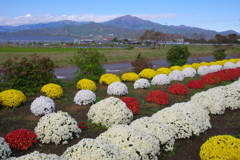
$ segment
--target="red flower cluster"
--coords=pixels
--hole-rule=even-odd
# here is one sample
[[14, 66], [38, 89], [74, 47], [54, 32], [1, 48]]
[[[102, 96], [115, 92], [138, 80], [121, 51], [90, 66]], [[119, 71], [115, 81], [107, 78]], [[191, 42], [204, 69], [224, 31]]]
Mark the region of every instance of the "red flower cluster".
[[134, 115], [136, 114], [140, 114], [140, 110], [138, 101], [134, 98], [130, 97], [122, 97], [121, 99], [125, 104], [126, 102], [127, 107], [131, 110]]
[[77, 126], [81, 129], [87, 129], [88, 127], [86, 123], [85, 122], [81, 122], [80, 125]]
[[38, 136], [33, 132], [29, 131], [26, 129], [18, 129], [16, 130], [15, 130], [7, 134], [4, 138], [5, 142], [7, 142], [11, 148], [14, 148], [20, 150], [26, 150], [34, 144], [32, 143], [36, 143], [37, 141], [36, 137]]
[[188, 93], [188, 89], [185, 85], [181, 84], [175, 84], [171, 85], [168, 89], [168, 92], [174, 94], [183, 95], [187, 95]]
[[204, 88], [205, 86], [204, 82], [200, 80], [193, 80], [188, 83], [188, 88], [192, 88], [197, 89]]
[[145, 102], [154, 102], [159, 104], [166, 105], [169, 103], [169, 97], [165, 92], [158, 90], [154, 90], [156, 91], [151, 91], [147, 96], [145, 100], [147, 101]]
[[201, 78], [201, 82], [202, 81], [206, 84], [214, 84], [212, 85], [216, 84], [217, 85], [221, 83], [221, 81], [219, 77], [218, 77], [216, 73], [209, 73], [205, 75]]

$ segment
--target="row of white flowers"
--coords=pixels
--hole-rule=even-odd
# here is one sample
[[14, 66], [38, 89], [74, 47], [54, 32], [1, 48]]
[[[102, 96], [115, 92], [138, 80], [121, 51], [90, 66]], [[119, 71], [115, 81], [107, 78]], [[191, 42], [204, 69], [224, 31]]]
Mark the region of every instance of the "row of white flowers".
[[4, 141], [4, 138], [2, 137], [0, 137], [0, 159], [6, 160], [5, 159], [9, 158], [12, 152], [10, 148], [8, 143]]

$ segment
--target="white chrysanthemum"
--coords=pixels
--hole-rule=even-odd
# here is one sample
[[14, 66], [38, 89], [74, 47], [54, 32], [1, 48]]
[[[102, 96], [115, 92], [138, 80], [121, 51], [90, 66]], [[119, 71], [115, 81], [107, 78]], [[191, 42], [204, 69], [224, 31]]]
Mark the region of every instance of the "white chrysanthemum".
[[184, 77], [188, 77], [192, 78], [196, 76], [196, 70], [195, 69], [191, 67], [187, 67], [186, 69], [185, 67], [182, 71], [182, 72], [184, 75]]
[[237, 69], [238, 66], [239, 68], [240, 66], [240, 61], [239, 61], [235, 64]]
[[129, 109], [128, 108], [124, 102], [118, 98], [110, 97], [105, 99], [104, 99], [95, 104], [91, 106], [87, 114], [88, 120], [90, 120], [93, 122], [91, 123], [100, 124], [108, 127], [114, 124], [128, 124], [132, 121], [133, 117], [132, 111]]
[[12, 157], [7, 160], [65, 160], [61, 158], [57, 155], [55, 154], [49, 154], [41, 153], [37, 151], [35, 151], [29, 154], [18, 157]]
[[77, 104], [81, 106], [82, 105], [87, 105], [92, 104], [96, 101], [96, 97], [95, 93], [90, 90], [81, 90], [79, 91], [78, 91], [74, 98], [74, 102]]
[[182, 71], [177, 70], [173, 70], [168, 76], [172, 82], [173, 80], [178, 81], [183, 81], [184, 79], [184, 73], [183, 75]]
[[128, 93], [128, 87], [126, 86], [127, 85], [121, 82], [114, 82], [110, 84], [107, 89], [107, 94], [110, 95], [115, 95], [120, 96], [127, 95]]
[[203, 76], [209, 73], [211, 73], [211, 71], [208, 66], [200, 66], [197, 71], [197, 74], [201, 76]]
[[79, 138], [80, 136], [81, 130], [78, 126], [76, 121], [66, 112], [59, 111], [56, 113], [51, 113], [41, 117], [35, 128], [35, 132], [37, 136], [37, 139], [42, 143], [49, 144], [47, 143], [53, 142], [57, 145], [62, 144], [67, 144], [69, 139]]
[[232, 69], [237, 68], [236, 64], [232, 62], [226, 62], [223, 66], [224, 71], [225, 70], [228, 69]]
[[128, 160], [136, 160], [145, 159], [143, 160], [153, 159], [157, 160], [157, 159], [156, 155], [159, 153], [160, 149], [160, 142], [155, 137], [145, 133], [138, 129], [127, 125], [114, 125], [106, 131], [100, 134], [96, 139], [99, 139], [108, 143], [111, 143], [121, 149], [120, 152], [121, 155], [125, 155], [125, 159]]
[[10, 148], [8, 143], [4, 141], [4, 138], [0, 137], [0, 159], [6, 160], [5, 159], [9, 158], [12, 152]]
[[147, 134], [154, 136], [159, 140], [164, 151], [172, 151], [174, 146], [175, 138], [174, 140], [175, 133], [169, 125], [165, 123], [161, 123], [156, 121], [151, 117], [144, 117], [140, 118], [131, 122], [130, 126], [133, 127], [137, 128]]
[[41, 116], [51, 113], [55, 111], [55, 104], [53, 100], [51, 98], [43, 96], [41, 96], [37, 98], [31, 103], [31, 105], [30, 109], [32, 113], [36, 116]]
[[224, 114], [226, 108], [226, 104], [225, 102], [219, 93], [215, 91], [211, 91], [207, 90], [209, 91], [204, 91], [197, 93], [191, 97], [191, 102], [197, 103], [212, 114]]
[[119, 148], [115, 146], [110, 143], [107, 143], [99, 139], [96, 139], [84, 138], [76, 144], [72, 146], [67, 148], [67, 150], [63, 153], [61, 157], [67, 160], [84, 160], [103, 159], [107, 159], [120, 160], [124, 160], [125, 155], [120, 155], [119, 150]]
[[150, 84], [148, 80], [144, 78], [142, 78], [138, 79], [138, 80], [134, 82], [134, 89], [143, 89], [151, 87], [150, 86]]
[[151, 82], [152, 85], [166, 85], [170, 84], [170, 78], [165, 74], [161, 74], [154, 76]]
[[211, 65], [210, 67], [209, 65], [210, 73], [214, 73], [223, 69], [222, 65]]

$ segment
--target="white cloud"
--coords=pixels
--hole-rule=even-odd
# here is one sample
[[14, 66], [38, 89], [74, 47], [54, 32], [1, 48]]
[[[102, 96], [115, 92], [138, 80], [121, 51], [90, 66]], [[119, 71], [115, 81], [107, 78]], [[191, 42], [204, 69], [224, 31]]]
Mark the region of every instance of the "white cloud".
[[[69, 20], [81, 22], [81, 21], [85, 21], [102, 22], [108, 21], [121, 16], [125, 16], [121, 14], [105, 15], [86, 14], [74, 15], [64, 15], [58, 16], [51, 14], [49, 14], [34, 16], [29, 13], [24, 16], [14, 17], [15, 18], [0, 17], [0, 26], [7, 25], [13, 26], [17, 26], [25, 24], [35, 24], [42, 23], [55, 22], [65, 20]], [[165, 18], [173, 18], [178, 16], [175, 14], [169, 13], [171, 14], [140, 14], [132, 15], [146, 20], [160, 19]]]

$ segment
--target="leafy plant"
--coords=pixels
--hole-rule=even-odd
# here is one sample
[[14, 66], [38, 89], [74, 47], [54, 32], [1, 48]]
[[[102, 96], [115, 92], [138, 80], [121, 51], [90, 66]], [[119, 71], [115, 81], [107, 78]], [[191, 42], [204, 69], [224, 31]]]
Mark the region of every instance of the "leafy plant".
[[227, 55], [225, 54], [226, 48], [225, 48], [221, 46], [215, 45], [214, 47], [214, 51], [212, 53], [213, 56], [216, 61], [225, 59]]
[[171, 66], [181, 66], [185, 64], [186, 64], [186, 63], [188, 59], [191, 54], [188, 50], [188, 47], [186, 46], [175, 45], [173, 46], [168, 50], [166, 59], [169, 64], [170, 62]]
[[103, 62], [106, 62], [107, 60], [105, 56], [94, 49], [79, 49], [77, 54], [76, 54], [71, 58], [70, 59], [71, 62], [78, 67], [78, 69], [76, 73], [74, 73], [78, 75], [75, 77], [77, 81], [84, 78], [89, 79], [94, 81], [98, 81], [102, 75], [106, 73], [106, 69], [103, 68]]
[[151, 61], [146, 57], [142, 57], [141, 54], [142, 53], [138, 53], [137, 57], [133, 62], [132, 60], [131, 64], [133, 68], [133, 71], [137, 73], [139, 73], [144, 69], [149, 68], [153, 68], [153, 65]]

